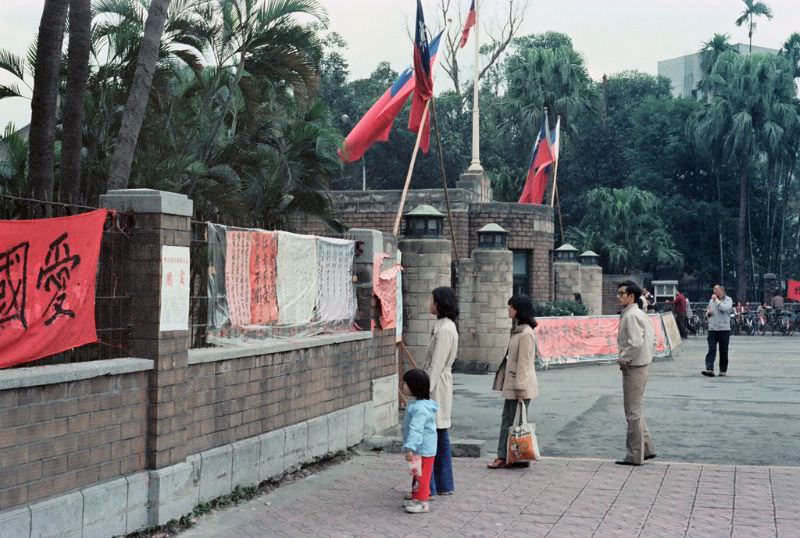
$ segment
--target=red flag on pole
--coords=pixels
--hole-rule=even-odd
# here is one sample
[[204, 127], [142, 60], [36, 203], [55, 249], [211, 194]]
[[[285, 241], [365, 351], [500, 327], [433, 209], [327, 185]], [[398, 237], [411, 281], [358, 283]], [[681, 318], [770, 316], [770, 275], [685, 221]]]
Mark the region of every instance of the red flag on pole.
[[542, 205], [547, 183], [547, 167], [555, 161], [552, 149], [550, 145], [550, 137], [546, 110], [543, 122], [532, 149], [530, 162], [525, 184], [520, 198], [519, 203], [535, 204]]
[[80, 215], [49, 219], [0, 221], [0, 368], [27, 362], [97, 341], [95, 322], [95, 285], [103, 226], [107, 215], [107, 210], [101, 209]]
[[467, 43], [471, 28], [475, 25], [476, 19], [475, 0], [472, 0], [470, 9], [467, 16], [462, 32], [460, 43], [460, 48], [464, 48]]
[[424, 123], [421, 127], [423, 112], [433, 93], [432, 69], [429, 46], [422, 7], [421, 0], [417, 0], [416, 26], [413, 57], [414, 61], [414, 71], [415, 85], [408, 127], [411, 132], [417, 132], [420, 128], [424, 129], [420, 143], [420, 147], [424, 153], [428, 153], [430, 134], [430, 115], [426, 116]]
[[[354, 162], [361, 158], [371, 145], [378, 141], [384, 142], [388, 141], [392, 126], [396, 117], [402, 109], [415, 87], [414, 69], [409, 65], [398, 77], [394, 82], [364, 115], [347, 136], [339, 153], [340, 158], [345, 162]], [[441, 37], [441, 31], [430, 43], [429, 48], [431, 65], [435, 60]]]

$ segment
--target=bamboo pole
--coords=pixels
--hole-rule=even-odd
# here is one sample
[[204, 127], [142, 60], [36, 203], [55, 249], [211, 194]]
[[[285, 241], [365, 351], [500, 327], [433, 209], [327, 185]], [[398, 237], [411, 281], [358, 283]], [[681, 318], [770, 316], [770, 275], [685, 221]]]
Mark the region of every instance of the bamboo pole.
[[417, 134], [416, 140], [404, 185], [397, 214], [394, 222], [393, 233], [397, 237], [399, 234], [400, 224], [405, 202], [410, 185], [410, 181], [412, 176], [415, 163], [418, 153], [424, 128], [431, 100], [428, 100], [423, 111], [419, 128]]
[[555, 206], [556, 195], [557, 191], [557, 181], [558, 165], [559, 161], [557, 158], [554, 165], [553, 188], [551, 194], [551, 207]]

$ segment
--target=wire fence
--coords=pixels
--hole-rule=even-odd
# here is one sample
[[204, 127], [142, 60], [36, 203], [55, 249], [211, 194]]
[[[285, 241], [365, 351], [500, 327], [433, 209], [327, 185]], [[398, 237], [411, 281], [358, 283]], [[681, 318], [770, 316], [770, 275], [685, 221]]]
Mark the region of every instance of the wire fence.
[[[129, 281], [126, 261], [130, 250], [130, 242], [135, 226], [133, 213], [113, 213], [108, 216], [104, 226], [97, 272], [95, 313], [98, 342], [17, 366], [22, 367], [82, 362], [130, 356], [129, 341], [131, 326], [130, 296], [127, 287]], [[0, 194], [0, 220], [26, 220], [35, 218], [72, 216], [97, 209], [93, 207], [23, 198]]]

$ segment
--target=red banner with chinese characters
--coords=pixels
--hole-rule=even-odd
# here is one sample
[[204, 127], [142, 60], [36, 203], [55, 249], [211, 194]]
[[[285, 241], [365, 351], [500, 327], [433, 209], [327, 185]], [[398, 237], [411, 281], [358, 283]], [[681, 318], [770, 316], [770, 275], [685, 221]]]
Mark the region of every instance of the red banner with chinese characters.
[[[619, 316], [580, 316], [578, 317], [567, 317], [537, 318], [538, 325], [535, 330], [537, 341], [537, 356], [543, 365], [564, 364], [573, 364], [582, 362], [610, 360], [616, 359], [618, 353], [617, 338], [619, 323]], [[669, 351], [661, 318], [657, 313], [649, 315], [654, 331], [654, 355], [659, 356], [669, 355]]]
[[105, 208], [76, 216], [34, 220], [0, 221], [0, 368], [28, 362], [86, 344], [97, 341], [95, 321], [95, 288], [103, 226], [108, 212]]
[[787, 289], [786, 298], [790, 300], [799, 301], [800, 303], [800, 281], [788, 279], [787, 282]]

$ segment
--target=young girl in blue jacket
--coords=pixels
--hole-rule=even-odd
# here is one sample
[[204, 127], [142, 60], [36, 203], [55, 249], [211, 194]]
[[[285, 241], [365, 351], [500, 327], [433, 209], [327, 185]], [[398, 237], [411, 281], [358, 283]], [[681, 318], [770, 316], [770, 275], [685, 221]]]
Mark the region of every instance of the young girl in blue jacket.
[[416, 399], [410, 401], [406, 408], [403, 431], [405, 458], [410, 463], [414, 461], [416, 457], [421, 457], [421, 469], [414, 473], [412, 484], [412, 492], [404, 506], [407, 513], [429, 513], [430, 483], [437, 446], [436, 415], [438, 406], [436, 402], [430, 400], [430, 379], [426, 372], [420, 369], [411, 369], [404, 374], [403, 393], [408, 396], [412, 396]]

